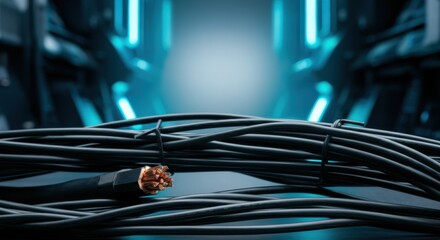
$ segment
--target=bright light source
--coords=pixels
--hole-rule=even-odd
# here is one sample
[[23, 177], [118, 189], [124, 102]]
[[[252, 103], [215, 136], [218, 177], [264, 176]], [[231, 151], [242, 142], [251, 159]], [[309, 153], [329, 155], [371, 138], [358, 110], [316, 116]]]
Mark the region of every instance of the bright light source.
[[323, 116], [327, 107], [329, 103], [329, 99], [326, 97], [322, 97], [322, 96], [318, 98], [314, 105], [310, 114], [308, 118], [308, 121], [319, 122]]
[[321, 28], [321, 34], [324, 36], [329, 35], [331, 32], [331, 0], [321, 0], [322, 7]]
[[163, 1], [162, 10], [162, 23], [163, 25], [162, 32], [163, 46], [164, 50], [168, 50], [171, 48], [172, 40], [172, 4], [171, 0], [165, 0]]
[[190, 111], [195, 112], [211, 111], [259, 115], [267, 114], [268, 108], [272, 112], [274, 101], [279, 95], [282, 81], [278, 81], [278, 74], [276, 66], [276, 55], [271, 51], [265, 51], [264, 45], [245, 33], [239, 35], [234, 32], [225, 31], [211, 32], [211, 30], [193, 34], [193, 40], [185, 42], [181, 48], [173, 50], [168, 58], [161, 87], [164, 102], [167, 107], [167, 111], [178, 112]]
[[295, 72], [300, 72], [304, 70], [309, 69], [313, 64], [312, 60], [309, 58], [305, 58], [307, 59], [303, 59], [293, 64], [292, 69]]
[[129, 87], [127, 83], [123, 81], [116, 81], [112, 86], [112, 90], [116, 96], [120, 96], [126, 94], [127, 90], [128, 92]]
[[123, 22], [122, 24], [123, 18], [123, 0], [114, 0], [114, 26], [117, 33], [121, 34], [124, 32], [123, 27]]
[[134, 61], [135, 61], [135, 65], [140, 69], [146, 71], [148, 71], [150, 68], [150, 64], [144, 60], [136, 58]]
[[136, 118], [135, 112], [133, 110], [130, 103], [126, 97], [121, 97], [118, 101], [118, 106], [120, 110], [123, 115], [124, 119], [132, 119]]
[[306, 0], [306, 5], [305, 3], [306, 11], [305, 19], [306, 39], [306, 44], [311, 48], [312, 48], [316, 47], [318, 43], [317, 34], [317, 0]]
[[102, 120], [93, 103], [93, 102], [76, 94], [74, 96], [74, 102], [78, 110], [79, 114], [84, 126], [91, 126], [95, 125], [103, 123], [102, 122]]
[[273, 31], [273, 45], [275, 50], [277, 51], [281, 51], [282, 46], [283, 34], [283, 5], [282, 0], [274, 0], [273, 7], [273, 23], [273, 27], [272, 25]]
[[128, 5], [129, 3], [128, 10], [129, 8], [128, 20], [129, 24], [128, 29], [128, 39], [129, 45], [133, 47], [136, 46], [139, 42], [139, 0], [129, 0]]
[[315, 87], [317, 91], [320, 95], [331, 95], [333, 91], [333, 87], [332, 86], [329, 82], [325, 81], [321, 81], [317, 83]]
[[372, 92], [368, 97], [359, 99], [359, 100], [355, 102], [347, 118], [351, 120], [367, 123], [369, 119], [373, 109], [378, 97], [377, 92]]

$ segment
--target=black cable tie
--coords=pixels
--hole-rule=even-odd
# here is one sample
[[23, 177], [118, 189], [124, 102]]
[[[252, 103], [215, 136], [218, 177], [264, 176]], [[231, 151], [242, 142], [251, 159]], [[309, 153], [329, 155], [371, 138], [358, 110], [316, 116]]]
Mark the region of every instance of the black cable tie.
[[[320, 174], [318, 182], [318, 186], [322, 186], [324, 184], [325, 172], [325, 167], [328, 162], [328, 150], [329, 146], [332, 136], [331, 134], [328, 134], [325, 139], [323, 144], [322, 151], [322, 156]], [[345, 124], [351, 124], [360, 126], [364, 127], [366, 123], [351, 120], [347, 119], [338, 119], [330, 126], [333, 128], [339, 128]]]
[[[162, 138], [161, 131], [160, 131], [162, 123], [162, 119], [159, 119], [156, 125], [156, 127], [149, 130], [136, 135], [135, 136], [136, 139], [140, 139], [154, 132], [157, 140], [157, 144], [158, 148], [160, 162], [162, 166], [168, 165], [167, 164], [164, 155], [163, 143]], [[170, 171], [171, 174], [174, 174], [172, 173], [174, 172]]]

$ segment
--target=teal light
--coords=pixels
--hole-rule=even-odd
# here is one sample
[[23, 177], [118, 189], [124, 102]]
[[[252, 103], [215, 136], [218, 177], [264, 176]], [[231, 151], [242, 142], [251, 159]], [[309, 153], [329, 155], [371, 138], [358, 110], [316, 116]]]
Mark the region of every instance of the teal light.
[[321, 0], [322, 7], [321, 22], [321, 32], [323, 36], [329, 35], [331, 32], [331, 0]]
[[83, 98], [78, 95], [74, 95], [74, 101], [76, 105], [79, 112], [79, 114], [84, 126], [91, 126], [96, 125], [102, 123], [102, 120], [94, 105], [89, 99]]
[[136, 118], [135, 112], [133, 110], [130, 103], [126, 97], [121, 97], [118, 101], [118, 106], [120, 110], [123, 115], [124, 119], [132, 119]]
[[355, 102], [347, 118], [351, 120], [367, 123], [369, 119], [375, 103], [377, 99], [377, 93], [375, 92], [370, 95], [370, 96], [366, 98], [362, 98]]
[[129, 22], [128, 29], [128, 39], [129, 45], [133, 47], [138, 45], [139, 41], [139, 0], [129, 0], [128, 5], [129, 12], [128, 17], [128, 24]]
[[320, 81], [322, 82], [317, 83], [315, 87], [318, 93], [320, 93], [320, 95], [328, 95], [332, 94], [333, 88], [331, 84], [329, 82], [325, 81]]
[[146, 71], [150, 70], [150, 64], [144, 60], [136, 58], [134, 61], [135, 61], [135, 65], [140, 69]]
[[321, 44], [322, 48], [326, 50], [326, 52], [331, 52], [337, 47], [341, 40], [341, 37], [338, 35], [333, 35], [333, 36], [325, 38], [325, 40], [323, 40]]
[[421, 123], [427, 123], [430, 117], [430, 113], [429, 112], [425, 110], [425, 111], [422, 112], [420, 116], [420, 119]]
[[309, 162], [320, 163], [323, 161], [320, 159], [308, 159], [307, 161]]
[[273, 5], [273, 22], [272, 20], [273, 26], [272, 25], [273, 31], [273, 46], [276, 51], [281, 51], [282, 46], [283, 34], [283, 4], [282, 0], [274, 0]]
[[121, 34], [124, 32], [123, 29], [123, 0], [115, 0], [114, 3], [114, 26], [117, 33]]
[[163, 28], [162, 32], [163, 46], [164, 50], [168, 50], [171, 48], [172, 42], [172, 4], [171, 0], [163, 0], [162, 11], [162, 20]]
[[328, 97], [326, 97], [322, 96], [318, 98], [314, 105], [310, 114], [308, 118], [308, 121], [319, 122], [323, 116], [327, 107], [329, 103], [329, 101]]
[[316, 47], [318, 43], [317, 34], [317, 0], [305, 0], [305, 8], [306, 6], [305, 13], [305, 17], [306, 43], [308, 47], [312, 48]]
[[112, 90], [115, 94], [115, 95], [119, 96], [123, 95], [128, 91], [129, 87], [127, 83], [122, 81], [116, 81], [112, 86]]
[[153, 108], [156, 114], [157, 115], [161, 115], [166, 114], [166, 109], [161, 99], [157, 96], [156, 96], [153, 101]]
[[310, 68], [313, 64], [312, 60], [310, 58], [306, 58], [306, 59], [299, 60], [299, 61], [293, 64], [292, 69], [295, 72], [300, 72]]

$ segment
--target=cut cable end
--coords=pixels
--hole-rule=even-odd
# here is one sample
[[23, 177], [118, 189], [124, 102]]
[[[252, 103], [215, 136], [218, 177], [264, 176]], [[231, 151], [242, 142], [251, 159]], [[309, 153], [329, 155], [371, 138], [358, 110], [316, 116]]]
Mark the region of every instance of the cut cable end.
[[158, 166], [152, 167], [146, 166], [142, 168], [138, 181], [139, 186], [142, 191], [146, 193], [153, 194], [157, 194], [159, 191], [164, 190], [168, 187], [172, 187], [173, 181], [171, 178], [171, 173], [167, 172], [169, 168], [166, 166]]

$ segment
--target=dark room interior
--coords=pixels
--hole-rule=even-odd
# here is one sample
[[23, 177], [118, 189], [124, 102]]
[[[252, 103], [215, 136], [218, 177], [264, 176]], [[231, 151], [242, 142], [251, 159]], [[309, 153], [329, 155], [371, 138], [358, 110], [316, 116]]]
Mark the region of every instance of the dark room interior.
[[83, 0], [0, 0], [0, 225], [1, 239], [102, 239], [293, 239], [440, 239], [440, 0]]

